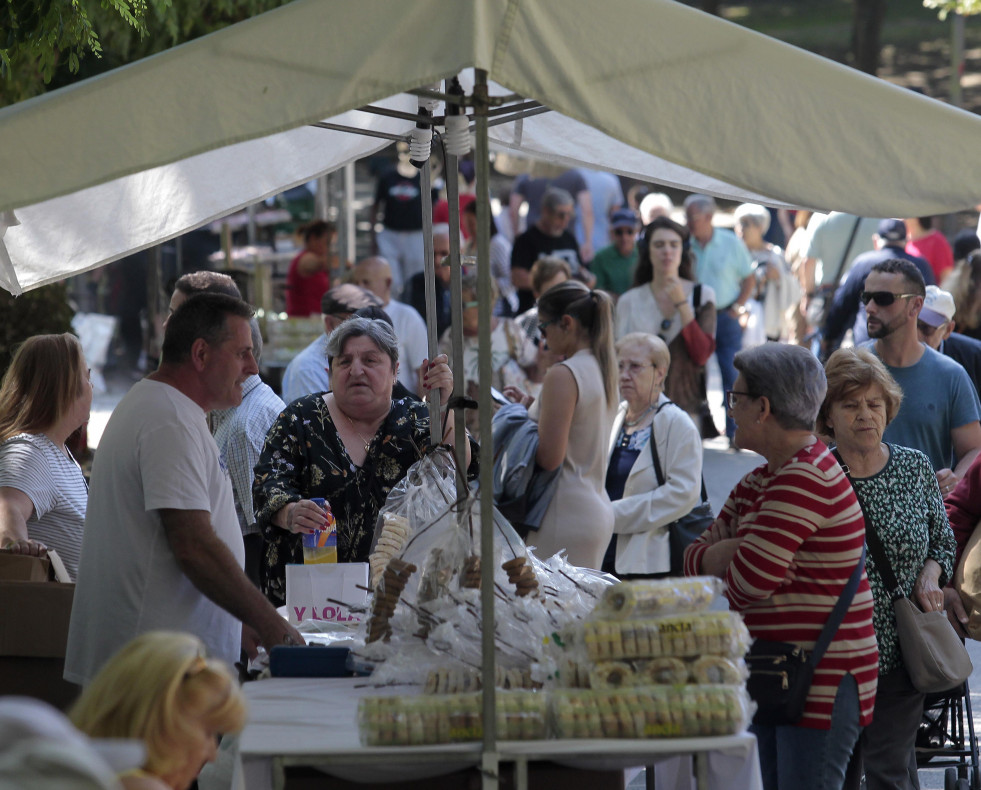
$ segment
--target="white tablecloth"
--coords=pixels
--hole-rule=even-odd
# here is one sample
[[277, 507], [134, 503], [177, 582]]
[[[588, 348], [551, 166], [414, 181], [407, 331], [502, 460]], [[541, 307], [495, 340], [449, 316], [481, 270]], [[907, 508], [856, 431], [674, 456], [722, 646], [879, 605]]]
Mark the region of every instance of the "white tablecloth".
[[[237, 790], [272, 790], [274, 786], [274, 758], [283, 758], [288, 763], [314, 766], [333, 776], [361, 782], [386, 782], [433, 777], [478, 765], [481, 760], [481, 743], [402, 747], [363, 747], [360, 742], [356, 721], [358, 698], [367, 695], [407, 693], [405, 688], [378, 689], [365, 685], [365, 679], [307, 679], [281, 678], [248, 683], [244, 687], [249, 703], [249, 721], [238, 740], [233, 786]], [[612, 770], [655, 763], [679, 755], [707, 755], [708, 788], [738, 787], [753, 790], [761, 788], [756, 738], [747, 732], [739, 735], [710, 738], [647, 740], [545, 740], [524, 742], [502, 741], [497, 744], [501, 761], [523, 765], [532, 760], [548, 760], [572, 767]], [[682, 781], [668, 790], [691, 785], [687, 770]], [[663, 775], [658, 771], [659, 789]]]

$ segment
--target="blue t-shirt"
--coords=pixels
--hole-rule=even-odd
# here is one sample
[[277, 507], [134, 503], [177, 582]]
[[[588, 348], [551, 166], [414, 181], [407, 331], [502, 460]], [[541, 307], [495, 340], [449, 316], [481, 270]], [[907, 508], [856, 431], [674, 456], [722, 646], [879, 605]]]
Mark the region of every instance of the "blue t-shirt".
[[[903, 391], [903, 399], [898, 413], [885, 430], [883, 440], [889, 443], [918, 449], [927, 455], [935, 470], [955, 467], [956, 461], [951, 435], [952, 430], [979, 420], [981, 409], [977, 393], [966, 372], [960, 364], [928, 347], [924, 347], [924, 352], [919, 362], [907, 367], [886, 366]], [[875, 341], [870, 341], [862, 346], [876, 354]]]
[[753, 272], [753, 264], [750, 254], [741, 240], [737, 238], [733, 232], [727, 229], [714, 228], [712, 237], [707, 245], [703, 247], [696, 239], [691, 238], [691, 248], [696, 260], [695, 271], [697, 281], [709, 285], [715, 291], [717, 304], [720, 310], [729, 307], [739, 296], [742, 281]]

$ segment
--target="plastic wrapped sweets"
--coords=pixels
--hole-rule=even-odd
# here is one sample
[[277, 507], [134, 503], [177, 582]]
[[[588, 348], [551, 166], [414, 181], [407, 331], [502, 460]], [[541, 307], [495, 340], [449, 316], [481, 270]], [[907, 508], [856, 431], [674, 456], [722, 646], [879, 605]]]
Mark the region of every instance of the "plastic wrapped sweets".
[[554, 736], [558, 738], [646, 738], [703, 737], [735, 734], [745, 729], [755, 708], [744, 688], [737, 686], [714, 685], [636, 687], [617, 691], [575, 690], [558, 690], [550, 693], [550, 714]]
[[739, 614], [732, 612], [707, 612], [643, 620], [587, 620], [582, 625], [582, 640], [588, 657], [591, 661], [618, 660], [631, 658], [692, 657], [707, 655], [740, 658], [744, 656], [750, 643], [749, 633]]
[[720, 578], [708, 576], [628, 581], [607, 588], [591, 615], [591, 619], [609, 619], [646, 618], [705, 611], [722, 592], [724, 585]]
[[[365, 697], [359, 701], [358, 724], [362, 744], [369, 746], [423, 745], [477, 741], [482, 738], [482, 694], [478, 692], [465, 694]], [[533, 740], [546, 738], [546, 698], [541, 693], [513, 691], [496, 693], [497, 737], [503, 740]]]

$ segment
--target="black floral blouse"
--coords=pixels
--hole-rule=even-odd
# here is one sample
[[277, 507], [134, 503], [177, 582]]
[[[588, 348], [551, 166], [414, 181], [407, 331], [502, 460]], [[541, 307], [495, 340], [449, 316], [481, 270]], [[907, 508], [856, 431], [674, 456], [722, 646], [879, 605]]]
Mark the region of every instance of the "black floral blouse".
[[[263, 592], [276, 606], [285, 604], [285, 565], [303, 563], [302, 538], [273, 524], [272, 516], [290, 502], [317, 497], [327, 499], [336, 520], [339, 562], [366, 562], [378, 512], [392, 488], [400, 482], [410, 467], [431, 448], [428, 410], [425, 404], [411, 399], [393, 400], [391, 411], [372, 440], [363, 467], [353, 463], [337, 433], [322, 392], [300, 398], [287, 406], [271, 427], [255, 470], [253, 493], [256, 520], [265, 540], [261, 571]], [[472, 445], [472, 461], [468, 474], [471, 478], [476, 474], [478, 453]]]
[[[938, 586], [943, 587], [952, 576], [955, 542], [932, 465], [922, 452], [902, 446], [888, 445], [890, 454], [888, 462], [877, 474], [866, 478], [853, 478], [853, 484], [865, 518], [866, 529], [876, 529], [899, 584], [912, 600], [915, 582], [927, 559], [934, 559], [942, 568]], [[872, 555], [867, 553], [866, 568], [874, 599], [873, 622], [879, 648], [879, 673], [884, 674], [903, 666], [892, 604]]]

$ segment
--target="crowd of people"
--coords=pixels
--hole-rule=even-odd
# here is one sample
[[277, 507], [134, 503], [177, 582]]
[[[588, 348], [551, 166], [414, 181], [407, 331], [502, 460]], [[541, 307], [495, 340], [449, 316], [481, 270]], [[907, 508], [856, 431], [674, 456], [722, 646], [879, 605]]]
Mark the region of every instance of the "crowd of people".
[[[388, 494], [432, 445], [428, 397], [437, 392], [444, 410], [454, 387], [448, 360], [462, 352], [466, 394], [476, 395], [480, 354], [490, 355], [493, 387], [521, 407], [538, 440], [533, 461], [550, 476], [548, 501], [529, 538], [543, 557], [563, 550], [572, 563], [629, 579], [682, 573], [719, 575], [753, 636], [811, 647], [863, 556], [864, 568], [847, 614], [816, 671], [802, 719], [790, 725], [755, 725], [765, 787], [854, 788], [863, 771], [867, 788], [918, 788], [913, 748], [923, 703], [903, 665], [890, 596], [876, 562], [863, 551], [869, 530], [880, 536], [903, 590], [924, 608], [946, 610], [961, 635], [968, 616], [951, 584], [955, 563], [976, 524], [981, 496], [981, 341], [975, 340], [981, 259], [976, 235], [951, 251], [928, 220], [868, 219], [837, 213], [792, 216], [747, 203], [734, 210], [734, 231], [718, 226], [713, 198], [691, 194], [678, 213], [663, 194], [633, 202], [589, 171], [555, 179], [522, 179], [492, 232], [493, 311], [490, 348], [478, 346], [477, 259], [463, 266], [462, 349], [455, 349], [449, 295], [451, 235], [471, 249], [477, 226], [473, 200], [462, 200], [461, 228], [433, 225], [436, 313], [426, 315], [418, 178], [399, 169], [378, 181], [376, 254], [338, 272], [329, 223], [314, 224], [290, 269], [287, 294], [291, 313], [320, 315], [325, 331], [288, 365], [279, 395], [258, 375], [263, 337], [232, 278], [211, 271], [183, 275], [172, 293], [159, 369], [135, 385], [114, 411], [98, 448], [88, 485], [64, 443], [88, 417], [92, 393], [80, 344], [70, 335], [33, 337], [20, 348], [0, 387], [0, 548], [36, 556], [56, 548], [77, 584], [64, 675], [87, 689], [72, 718], [87, 733], [109, 735], [136, 731], [92, 699], [106, 675], [136, 668], [160, 631], [193, 634], [172, 659], [174, 677], [208, 679], [206, 731], [242, 726], [241, 702], [203, 655], [231, 664], [260, 647], [304, 643], [300, 633], [275, 612], [285, 601], [285, 567], [303, 561], [302, 535], [324, 527], [332, 510], [340, 562], [366, 562], [377, 515]], [[681, 568], [672, 565], [669, 528], [703, 502], [702, 440], [719, 435], [708, 405], [704, 368], [714, 353], [722, 375], [728, 447], [760, 454], [764, 462], [738, 482], [711, 527], [687, 548]], [[170, 772], [188, 768], [151, 754], [131, 786], [172, 786]], [[469, 480], [477, 476], [479, 426], [471, 409], [464, 464]], [[428, 359], [427, 321], [440, 339], [438, 356]], [[454, 420], [444, 420], [440, 443], [454, 445]], [[153, 698], [174, 694], [173, 681], [162, 677]], [[772, 230], [787, 238], [786, 249], [767, 238]], [[213, 758], [203, 746], [191, 763]]]

